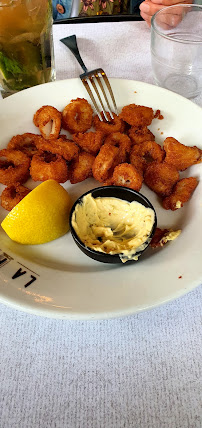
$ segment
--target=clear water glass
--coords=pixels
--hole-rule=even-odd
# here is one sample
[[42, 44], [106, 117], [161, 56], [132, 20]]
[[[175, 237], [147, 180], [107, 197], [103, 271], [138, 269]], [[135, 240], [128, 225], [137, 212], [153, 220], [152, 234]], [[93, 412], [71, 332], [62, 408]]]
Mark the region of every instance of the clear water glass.
[[189, 99], [193, 98], [200, 94], [202, 90], [202, 5], [182, 4], [166, 7], [157, 12], [152, 18], [151, 25], [151, 55], [152, 67], [155, 83], [160, 86], [175, 92]]

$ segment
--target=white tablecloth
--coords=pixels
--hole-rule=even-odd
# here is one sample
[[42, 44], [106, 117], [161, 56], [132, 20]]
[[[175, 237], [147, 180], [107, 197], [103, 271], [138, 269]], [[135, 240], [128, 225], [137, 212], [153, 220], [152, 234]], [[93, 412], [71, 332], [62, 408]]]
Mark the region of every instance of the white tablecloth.
[[[66, 321], [43, 318], [28, 314], [0, 305], [0, 428], [202, 428], [201, 404], [202, 400], [201, 366], [202, 356], [201, 325], [201, 309], [202, 287], [198, 288], [177, 300], [155, 309], [129, 317], [102, 321]], [[144, 22], [59, 25], [54, 26], [54, 35], [57, 79], [77, 77], [81, 69], [70, 52], [59, 42], [60, 38], [73, 34], [77, 35], [83, 59], [89, 69], [102, 66], [109, 76], [153, 82], [151, 70], [149, 49], [150, 31]], [[202, 105], [202, 98], [198, 96], [197, 104]]]

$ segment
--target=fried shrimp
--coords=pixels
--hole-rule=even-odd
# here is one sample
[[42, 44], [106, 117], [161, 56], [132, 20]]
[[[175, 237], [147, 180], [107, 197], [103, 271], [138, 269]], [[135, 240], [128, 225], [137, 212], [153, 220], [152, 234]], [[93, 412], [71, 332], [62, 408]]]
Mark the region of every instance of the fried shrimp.
[[89, 153], [84, 152], [80, 152], [77, 158], [71, 162], [70, 169], [70, 180], [71, 184], [73, 184], [84, 181], [87, 178], [92, 176], [92, 168], [95, 158], [95, 156], [94, 156]]
[[103, 143], [103, 133], [100, 131], [97, 131], [93, 132], [81, 133], [73, 134], [73, 139], [78, 146], [83, 150], [88, 153], [95, 155], [98, 153]]
[[131, 143], [130, 138], [126, 135], [119, 132], [115, 132], [108, 135], [105, 140], [105, 144], [108, 143], [113, 145], [119, 148], [119, 151], [117, 160], [117, 164], [122, 163], [127, 161], [127, 158], [130, 152], [131, 147]]
[[170, 195], [172, 191], [173, 187], [179, 180], [179, 173], [175, 167], [164, 162], [161, 163], [157, 162], [152, 162], [146, 169], [146, 171], [144, 175], [144, 181], [148, 187], [160, 196], [164, 197]]
[[113, 170], [113, 166], [116, 158], [117, 155], [118, 157], [119, 150], [118, 148], [110, 144], [105, 143], [101, 148], [97, 156], [96, 157], [92, 168], [93, 176], [97, 181], [102, 182], [106, 181], [112, 174]]
[[136, 168], [131, 164], [126, 163], [122, 163], [115, 167], [112, 177], [112, 180], [113, 184], [119, 186], [128, 187], [134, 190], [139, 191], [142, 185], [143, 179], [142, 175], [138, 172]]
[[66, 182], [68, 178], [68, 167], [66, 162], [61, 155], [57, 154], [53, 154], [45, 151], [40, 153], [33, 156], [31, 163], [30, 172], [31, 176], [34, 181], [45, 181], [49, 179], [52, 179], [60, 183]]
[[30, 189], [29, 189], [22, 185], [18, 183], [17, 184], [6, 187], [3, 191], [1, 197], [1, 205], [5, 210], [10, 211], [30, 192]]
[[20, 183], [24, 183], [28, 180], [29, 174], [30, 158], [25, 154], [18, 150], [2, 149], [4, 150], [0, 150], [0, 158], [3, 158], [0, 164], [0, 183], [7, 185], [15, 184], [16, 182]]
[[134, 145], [132, 148], [130, 155], [130, 159], [131, 159], [136, 155], [142, 157], [144, 164], [144, 170], [147, 166], [147, 165], [154, 161], [162, 162], [165, 155], [164, 151], [162, 150], [161, 146], [154, 141], [146, 141], [138, 145]]
[[135, 104], [130, 104], [128, 105], [123, 107], [123, 108], [119, 116], [119, 117], [130, 125], [137, 127], [141, 127], [150, 125], [154, 117], [154, 113], [152, 108], [144, 106], [140, 106]]
[[13, 136], [9, 142], [7, 146], [8, 149], [15, 150], [19, 150], [26, 154], [28, 157], [32, 158], [32, 156], [38, 152], [36, 145], [37, 141], [42, 137], [40, 135], [29, 133], [24, 133], [24, 134]]
[[129, 129], [128, 134], [131, 140], [132, 144], [140, 144], [146, 141], [153, 141], [155, 140], [155, 136], [154, 135], [146, 126], [141, 127], [137, 127], [133, 126]]
[[42, 138], [39, 139], [37, 143], [37, 148], [41, 151], [45, 151], [49, 152], [53, 154], [58, 154], [62, 156], [65, 160], [70, 161], [78, 156], [79, 150], [79, 148], [73, 141], [66, 139], [63, 137], [55, 140], [46, 140]]
[[35, 126], [39, 127], [39, 129], [43, 138], [48, 139], [57, 139], [59, 135], [61, 128], [61, 118], [62, 116], [60, 112], [55, 108], [51, 106], [47, 105], [46, 106], [42, 106], [35, 114], [33, 118], [33, 123], [34, 121]]
[[101, 112], [101, 113], [103, 120], [101, 122], [97, 114], [94, 118], [93, 124], [96, 130], [98, 130], [102, 132], [106, 135], [110, 134], [114, 132], [123, 132], [125, 127], [124, 123], [121, 118], [114, 113], [113, 112], [114, 119], [111, 119], [110, 115], [108, 112], [107, 114], [109, 121], [109, 122], [106, 121], [104, 117], [103, 112]]
[[165, 162], [174, 166], [180, 171], [183, 171], [192, 165], [193, 165], [200, 162], [202, 158], [202, 150], [201, 150], [195, 146], [192, 147], [186, 146], [181, 143], [174, 138], [172, 137], [167, 137], [164, 142], [163, 147], [166, 153]]
[[72, 133], [86, 132], [87, 130], [91, 128], [93, 117], [93, 110], [91, 106], [88, 102], [87, 100], [79, 98], [76, 99], [71, 101], [64, 109], [62, 113], [62, 127]]
[[171, 195], [166, 197], [163, 201], [163, 207], [167, 210], [171, 209], [173, 211], [183, 207], [184, 203], [186, 203], [190, 198], [193, 192], [198, 184], [198, 180], [194, 177], [187, 177], [189, 178], [184, 178], [178, 181], [174, 187], [172, 192]]

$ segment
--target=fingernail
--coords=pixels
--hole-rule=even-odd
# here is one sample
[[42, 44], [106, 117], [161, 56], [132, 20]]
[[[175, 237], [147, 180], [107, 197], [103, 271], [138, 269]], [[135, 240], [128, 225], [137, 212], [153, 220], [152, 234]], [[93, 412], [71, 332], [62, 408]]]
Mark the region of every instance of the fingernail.
[[140, 10], [146, 13], [148, 13], [150, 9], [150, 6], [144, 1], [140, 6]]

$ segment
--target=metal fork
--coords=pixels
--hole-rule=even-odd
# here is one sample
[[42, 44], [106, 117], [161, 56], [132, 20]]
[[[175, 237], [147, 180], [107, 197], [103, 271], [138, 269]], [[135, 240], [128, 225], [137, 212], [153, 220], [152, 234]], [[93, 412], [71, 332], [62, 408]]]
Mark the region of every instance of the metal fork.
[[[104, 104], [107, 105], [108, 109], [111, 119], [114, 119], [113, 113], [110, 106], [110, 104], [104, 88], [108, 89], [111, 99], [113, 106], [114, 111], [117, 115], [117, 108], [113, 92], [111, 86], [107, 77], [103, 69], [99, 68], [94, 70], [88, 71], [80, 55], [77, 44], [76, 35], [70, 36], [59, 40], [63, 43], [68, 47], [78, 61], [84, 72], [84, 73], [79, 76], [87, 91], [91, 99], [97, 114], [100, 120], [103, 121], [103, 119], [100, 113], [100, 110], [94, 96], [91, 88], [93, 88], [102, 108], [103, 114], [106, 121], [109, 121]], [[102, 101], [104, 97], [104, 102]]]

